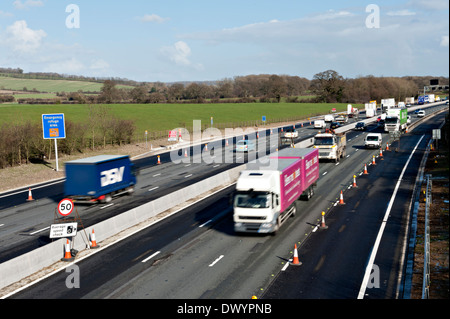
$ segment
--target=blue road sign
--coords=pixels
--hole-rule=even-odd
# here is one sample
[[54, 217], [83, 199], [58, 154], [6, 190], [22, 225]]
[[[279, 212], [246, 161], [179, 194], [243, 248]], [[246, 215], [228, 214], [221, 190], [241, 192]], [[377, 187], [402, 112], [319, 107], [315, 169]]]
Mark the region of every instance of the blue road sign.
[[42, 114], [43, 134], [43, 139], [61, 139], [66, 138], [64, 116], [64, 114]]
[[262, 121], [265, 122], [266, 122], [266, 116], [262, 116]]

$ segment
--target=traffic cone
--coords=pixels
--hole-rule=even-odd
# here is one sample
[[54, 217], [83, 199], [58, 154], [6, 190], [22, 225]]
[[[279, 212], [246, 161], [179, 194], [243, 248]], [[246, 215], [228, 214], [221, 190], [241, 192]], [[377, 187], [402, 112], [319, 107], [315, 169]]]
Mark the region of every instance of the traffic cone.
[[383, 160], [383, 155], [382, 148], [380, 148], [380, 154], [379, 155], [382, 160]]
[[184, 157], [187, 157], [187, 149], [185, 149]]
[[64, 257], [60, 260], [63, 261], [70, 261], [74, 260], [74, 256], [73, 258], [71, 252], [70, 247], [70, 243], [68, 238], [67, 241], [65, 245], [65, 252]]
[[353, 175], [353, 182], [352, 187], [354, 187], [354, 188], [358, 187], [356, 183], [356, 175]]
[[364, 174], [367, 175], [368, 173], [367, 168], [367, 164], [365, 164], [364, 171], [363, 175]]
[[206, 145], [205, 143], [204, 151], [208, 151], [207, 143]]
[[158, 154], [157, 159], [157, 163], [158, 165], [161, 164], [160, 157]]
[[376, 165], [375, 159], [375, 155], [373, 155], [372, 165]]
[[386, 151], [390, 151], [389, 147], [389, 143], [386, 143]]
[[27, 201], [33, 201], [34, 200], [32, 196], [31, 188], [29, 188], [28, 197]]
[[343, 198], [343, 193], [341, 189], [339, 204], [342, 205], [344, 205], [345, 204]]
[[95, 236], [94, 229], [92, 229], [92, 233], [90, 237], [91, 239], [90, 244], [91, 242], [91, 244], [90, 248], [93, 249], [99, 248], [101, 246], [97, 245]]
[[229, 146], [229, 143], [227, 138], [226, 141], [226, 146]]
[[297, 247], [295, 243], [294, 254], [293, 261], [289, 263], [292, 265], [296, 266], [300, 266], [302, 264], [299, 260], [298, 256]]
[[301, 127], [303, 127], [303, 121], [301, 124]]
[[325, 213], [326, 212], [322, 212], [322, 219], [321, 224], [319, 228], [322, 229], [327, 229], [328, 227], [325, 223], [325, 217], [324, 219]]

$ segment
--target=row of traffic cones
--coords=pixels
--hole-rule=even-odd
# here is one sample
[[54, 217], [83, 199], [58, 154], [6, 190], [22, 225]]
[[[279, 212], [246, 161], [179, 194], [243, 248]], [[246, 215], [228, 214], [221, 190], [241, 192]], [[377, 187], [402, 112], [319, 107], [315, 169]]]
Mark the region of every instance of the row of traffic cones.
[[[299, 259], [297, 250], [297, 246], [295, 243], [294, 250], [294, 255], [292, 261], [290, 261], [290, 265], [299, 266], [302, 264]], [[322, 212], [321, 217], [321, 222], [319, 226], [318, 224], [318, 228], [323, 230], [328, 229], [328, 227], [325, 222], [325, 212]], [[340, 196], [340, 198], [338, 204], [343, 205], [345, 204], [343, 197], [343, 193], [341, 189]], [[358, 187], [356, 183], [356, 175], [353, 175], [353, 180], [352, 187]], [[367, 166], [365, 163], [364, 170], [364, 174], [368, 174], [367, 170]], [[389, 144], [388, 143], [385, 150], [389, 151]], [[380, 151], [380, 157], [383, 157], [382, 150], [381, 148]]]
[[[77, 251], [71, 249], [70, 241], [68, 238], [64, 247], [64, 256], [65, 257], [61, 258], [61, 261], [69, 262], [74, 260], [76, 255]], [[97, 243], [96, 241], [94, 229], [92, 229], [92, 232], [90, 236], [90, 240], [89, 245], [90, 243], [90, 249], [95, 249], [100, 247]]]

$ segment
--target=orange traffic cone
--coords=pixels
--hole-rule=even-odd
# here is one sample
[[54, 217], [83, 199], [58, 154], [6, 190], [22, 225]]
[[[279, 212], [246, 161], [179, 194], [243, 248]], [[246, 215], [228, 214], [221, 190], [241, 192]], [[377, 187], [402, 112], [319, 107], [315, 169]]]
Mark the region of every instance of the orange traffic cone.
[[72, 257], [70, 249], [70, 244], [69, 239], [67, 239], [67, 243], [65, 245], [65, 252], [64, 257], [60, 260], [63, 261], [70, 261], [74, 260], [74, 257]]
[[226, 142], [226, 146], [229, 146], [229, 143], [227, 138]]
[[300, 266], [302, 264], [299, 260], [298, 256], [297, 247], [295, 243], [294, 254], [293, 261], [289, 263], [292, 265], [296, 266]]
[[91, 245], [90, 248], [93, 249], [98, 248], [101, 246], [97, 245], [95, 235], [94, 230], [93, 228], [91, 236], [90, 235], [91, 239], [91, 242], [90, 240]]
[[339, 204], [342, 205], [344, 205], [345, 204], [343, 198], [343, 193], [341, 189]]
[[28, 197], [27, 201], [33, 201], [34, 200], [32, 196], [31, 188], [29, 188]]
[[301, 127], [303, 127], [303, 121], [301, 124]]
[[367, 168], [367, 164], [365, 164], [364, 173], [363, 174], [367, 175], [368, 173]]
[[386, 143], [386, 151], [390, 151], [389, 147], [389, 143]]
[[352, 187], [354, 187], [354, 188], [358, 187], [356, 183], [356, 175], [353, 175], [353, 182]]
[[204, 151], [208, 151], [207, 143], [206, 145], [205, 143]]
[[185, 149], [184, 157], [187, 157], [187, 149]]
[[376, 165], [375, 159], [375, 155], [373, 155], [372, 165]]
[[381, 160], [383, 160], [383, 153], [382, 148], [380, 148], [380, 152], [379, 157], [380, 155]]
[[158, 154], [157, 159], [157, 163], [158, 165], [161, 164], [160, 157]]
[[326, 212], [322, 212], [322, 219], [321, 224], [319, 228], [322, 229], [327, 229], [328, 227], [325, 223], [325, 217], [324, 219], [325, 213]]

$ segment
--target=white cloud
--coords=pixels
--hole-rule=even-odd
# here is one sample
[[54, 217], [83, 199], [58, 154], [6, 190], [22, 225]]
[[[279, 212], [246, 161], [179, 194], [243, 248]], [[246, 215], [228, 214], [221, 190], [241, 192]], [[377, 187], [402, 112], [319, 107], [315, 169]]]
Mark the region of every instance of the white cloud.
[[387, 15], [390, 16], [409, 16], [416, 15], [416, 12], [413, 12], [408, 9], [404, 9], [404, 10], [395, 11], [391, 11], [387, 12]]
[[410, 3], [411, 5], [416, 6], [422, 9], [429, 10], [448, 10], [449, 6], [449, 4], [448, 0], [411, 0]]
[[11, 17], [14, 15], [11, 13], [2, 11], [1, 9], [0, 12], [0, 17]]
[[90, 69], [95, 70], [104, 70], [109, 68], [110, 66], [107, 62], [102, 59], [97, 59], [92, 62], [90, 66]]
[[449, 47], [449, 35], [445, 35], [441, 37], [441, 39], [440, 46], [443, 47]]
[[143, 22], [149, 22], [162, 23], [168, 20], [170, 19], [168, 18], [164, 18], [159, 16], [155, 14], [150, 14], [152, 15], [147, 14], [142, 17], [138, 19], [142, 21]]
[[[333, 69], [345, 76], [371, 75], [398, 76], [417, 74], [428, 68], [422, 66], [423, 61], [429, 61], [433, 55], [445, 60], [445, 52], [436, 52], [437, 46], [430, 34], [448, 34], [448, 19], [430, 19], [429, 15], [425, 16], [413, 13], [418, 12], [415, 8], [399, 8], [392, 10], [390, 15], [381, 15], [381, 28], [367, 28], [365, 23], [368, 13], [361, 7], [350, 10], [329, 11], [297, 19], [272, 21], [248, 24], [231, 28], [179, 35], [184, 39], [210, 44], [197, 54], [208, 71], [221, 67], [212, 59], [208, 62], [209, 56], [215, 56], [210, 52], [223, 52], [231, 49], [230, 54], [223, 59], [223, 70], [229, 72], [230, 67], [236, 67], [235, 74], [266, 73], [277, 73], [298, 74], [309, 77], [323, 70]], [[441, 46], [448, 46], [448, 37], [442, 37]], [[402, 15], [401, 24], [398, 15]]]
[[14, 24], [6, 28], [6, 43], [11, 46], [14, 51], [21, 53], [29, 53], [36, 50], [41, 46], [42, 40], [47, 34], [42, 30], [33, 30], [27, 26], [26, 20], [15, 21]]
[[62, 74], [81, 74], [85, 69], [86, 68], [84, 64], [76, 58], [72, 57], [73, 58], [61, 60], [54, 62], [52, 62], [46, 65], [43, 70], [45, 72], [54, 72]]
[[42, 1], [38, 0], [26, 0], [23, 4], [21, 0], [17, 0], [13, 2], [13, 4], [15, 8], [20, 10], [27, 9], [31, 7], [40, 7], [44, 5]]
[[189, 46], [183, 41], [179, 41], [174, 44], [175, 45], [163, 47], [161, 50], [162, 53], [167, 55], [171, 61], [175, 62], [178, 65], [190, 65], [191, 63], [189, 59], [189, 57], [191, 54], [191, 50]]

